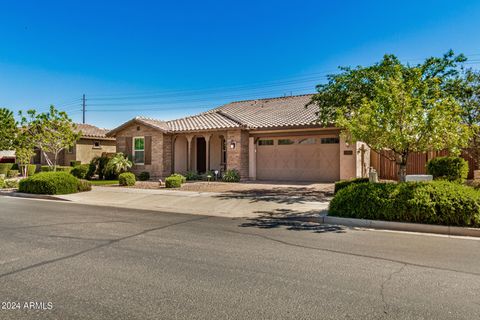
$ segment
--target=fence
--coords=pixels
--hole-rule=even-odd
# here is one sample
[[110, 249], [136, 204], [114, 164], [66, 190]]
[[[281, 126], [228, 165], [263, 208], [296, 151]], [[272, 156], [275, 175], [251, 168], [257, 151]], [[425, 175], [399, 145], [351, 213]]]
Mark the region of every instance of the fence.
[[[372, 151], [371, 156], [371, 165], [377, 172], [380, 179], [397, 180], [399, 167], [395, 162], [390, 160], [393, 155], [392, 151], [384, 150], [380, 154]], [[433, 152], [423, 153], [416, 152], [409, 155], [407, 165], [407, 174], [426, 174], [426, 164], [429, 160], [439, 156], [445, 156], [449, 155], [447, 150]], [[461, 157], [468, 161], [469, 167], [468, 179], [473, 179], [473, 170], [478, 169], [475, 160], [466, 152], [462, 152]]]

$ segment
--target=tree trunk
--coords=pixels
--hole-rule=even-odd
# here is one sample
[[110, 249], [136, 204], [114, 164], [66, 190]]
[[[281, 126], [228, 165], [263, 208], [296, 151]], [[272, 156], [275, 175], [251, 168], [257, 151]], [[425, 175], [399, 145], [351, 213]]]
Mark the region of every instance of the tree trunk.
[[404, 182], [406, 181], [407, 169], [407, 165], [408, 153], [403, 153], [397, 157], [397, 163], [399, 166], [398, 176], [399, 182]]
[[58, 153], [56, 152], [55, 151], [54, 158], [54, 164], [53, 171], [56, 172], [57, 162]]

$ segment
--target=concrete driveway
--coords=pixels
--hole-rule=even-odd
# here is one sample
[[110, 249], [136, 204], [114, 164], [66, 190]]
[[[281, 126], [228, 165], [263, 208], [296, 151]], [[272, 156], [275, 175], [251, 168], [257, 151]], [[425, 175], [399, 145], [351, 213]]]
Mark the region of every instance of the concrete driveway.
[[331, 188], [326, 186], [323, 190], [317, 187], [311, 187], [300, 184], [295, 185], [275, 184], [263, 184], [249, 184], [249, 188], [241, 184], [229, 184], [236, 187], [228, 192], [206, 192], [160, 189], [147, 189], [112, 187], [93, 187], [92, 191], [88, 192], [69, 195], [57, 196], [61, 199], [84, 204], [100, 205], [125, 208], [150, 210], [225, 217], [245, 217], [249, 218], [263, 216], [283, 217], [292, 215], [299, 216], [311, 216], [323, 214], [327, 208], [332, 195]]

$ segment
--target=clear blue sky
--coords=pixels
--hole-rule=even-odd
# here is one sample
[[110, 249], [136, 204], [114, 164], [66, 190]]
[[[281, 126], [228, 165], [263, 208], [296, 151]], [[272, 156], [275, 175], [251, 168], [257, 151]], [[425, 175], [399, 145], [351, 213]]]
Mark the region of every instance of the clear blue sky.
[[231, 1], [46, 1], [21, 0], [0, 3], [0, 106], [16, 110], [34, 108], [45, 111], [49, 104], [54, 104], [70, 112], [74, 121], [81, 121], [80, 98], [84, 92], [87, 97], [87, 122], [103, 127], [111, 128], [137, 115], [169, 119], [196, 113], [229, 101], [313, 92], [315, 84], [322, 82], [326, 73], [334, 71], [338, 65], [365, 65], [379, 60], [384, 53], [395, 53], [404, 61], [418, 62], [429, 55], [440, 55], [450, 49], [464, 53], [471, 59], [470, 66], [475, 68], [480, 65], [480, 1]]

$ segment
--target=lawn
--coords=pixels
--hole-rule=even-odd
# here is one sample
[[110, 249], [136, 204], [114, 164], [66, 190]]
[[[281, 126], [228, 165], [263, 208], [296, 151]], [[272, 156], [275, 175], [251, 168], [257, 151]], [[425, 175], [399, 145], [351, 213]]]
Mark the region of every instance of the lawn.
[[110, 185], [120, 184], [118, 180], [90, 180], [91, 184], [95, 186]]

